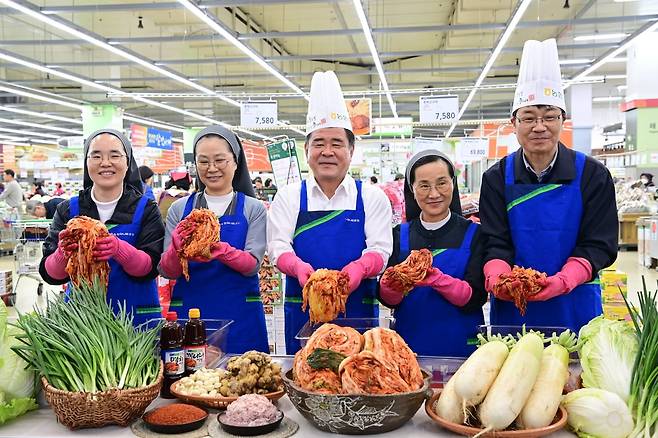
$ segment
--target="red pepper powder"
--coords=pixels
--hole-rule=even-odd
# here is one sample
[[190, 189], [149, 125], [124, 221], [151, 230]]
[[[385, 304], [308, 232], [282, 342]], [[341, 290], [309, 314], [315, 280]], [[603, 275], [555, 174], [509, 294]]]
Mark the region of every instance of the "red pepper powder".
[[204, 410], [192, 405], [179, 403], [177, 403], [157, 408], [148, 414], [146, 418], [146, 421], [153, 424], [164, 425], [177, 425], [191, 423], [205, 418], [207, 414]]

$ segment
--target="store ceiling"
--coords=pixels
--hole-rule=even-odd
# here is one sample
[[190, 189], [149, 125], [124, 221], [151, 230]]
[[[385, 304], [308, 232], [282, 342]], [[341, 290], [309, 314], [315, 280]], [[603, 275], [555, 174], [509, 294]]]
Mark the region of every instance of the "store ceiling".
[[[15, 90], [51, 97], [75, 104], [85, 103], [118, 102], [129, 114], [187, 127], [208, 125], [208, 118], [238, 126], [240, 109], [219, 98], [224, 96], [236, 101], [279, 93], [279, 119], [298, 126], [305, 122], [306, 100], [290, 87], [308, 91], [313, 71], [335, 69], [346, 93], [380, 89], [380, 80], [352, 0], [205, 0], [196, 2], [251, 50], [284, 75], [288, 85], [251, 59], [177, 1], [61, 0], [17, 1], [20, 5], [105, 42], [122, 51], [118, 54], [17, 10], [0, 5], [0, 135], [18, 135], [2, 129], [20, 127], [16, 121], [43, 124], [79, 131], [79, 124], [2, 110], [7, 107], [79, 120], [79, 108], [17, 95]], [[399, 116], [418, 118], [418, 92], [397, 93], [401, 90], [449, 87], [465, 87], [452, 93], [465, 100], [517, 5], [517, 0], [363, 0], [363, 5]], [[583, 62], [561, 66], [564, 78], [572, 78], [637, 30], [658, 20], [658, 2], [651, 0], [626, 1], [600, 0], [533, 0], [482, 85], [515, 84], [522, 44], [527, 39], [557, 38], [561, 59]], [[507, 118], [514, 88], [479, 89], [461, 119], [465, 121]], [[626, 62], [610, 62], [591, 75], [607, 75], [605, 83], [594, 83], [594, 97], [622, 97]], [[385, 95], [373, 95], [373, 117], [390, 117], [392, 113]], [[449, 126], [417, 127], [415, 132], [429, 136], [444, 135]], [[160, 95], [108, 96], [108, 89], [95, 88], [93, 82], [123, 93], [165, 93]], [[582, 41], [576, 37], [610, 33], [625, 34], [612, 39]], [[288, 128], [260, 133], [265, 136], [296, 134]], [[473, 125], [459, 124], [451, 135], [461, 135]], [[56, 72], [73, 74], [77, 79], [57, 77]], [[62, 131], [32, 128], [46, 133], [62, 135]], [[35, 64], [52, 69], [50, 73], [35, 69]]]

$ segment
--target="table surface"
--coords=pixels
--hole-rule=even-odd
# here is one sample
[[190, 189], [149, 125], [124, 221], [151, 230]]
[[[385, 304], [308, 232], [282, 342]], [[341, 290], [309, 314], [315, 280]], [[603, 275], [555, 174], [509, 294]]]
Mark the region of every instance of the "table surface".
[[[49, 438], [54, 437], [86, 436], [105, 437], [134, 437], [130, 427], [123, 428], [115, 426], [109, 426], [98, 429], [86, 429], [75, 431], [70, 431], [64, 426], [58, 423], [52, 410], [48, 407], [44, 407], [0, 427], [0, 437], [14, 438], [33, 437]], [[378, 436], [393, 437], [407, 436], [417, 438], [455, 437], [459, 436], [441, 428], [428, 417], [423, 404], [414, 417], [401, 428]], [[299, 424], [300, 428], [295, 437], [305, 438], [322, 437], [335, 437], [340, 435], [325, 432], [318, 430], [299, 413], [294, 407], [286, 395], [278, 403], [278, 407], [284, 412], [286, 416]], [[575, 435], [563, 430], [549, 436], [552, 438], [571, 438]], [[158, 399], [150, 407], [150, 409], [173, 401]]]

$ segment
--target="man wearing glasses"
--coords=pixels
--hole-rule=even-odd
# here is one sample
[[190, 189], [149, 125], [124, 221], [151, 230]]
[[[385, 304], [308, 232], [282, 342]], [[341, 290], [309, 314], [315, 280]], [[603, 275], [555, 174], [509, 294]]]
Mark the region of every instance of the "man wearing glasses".
[[[598, 271], [612, 264], [616, 257], [618, 230], [614, 185], [609, 171], [597, 160], [568, 148], [559, 141], [566, 115], [566, 111], [555, 40], [527, 41], [524, 47], [511, 120], [521, 149], [502, 159], [484, 174], [480, 198], [482, 230], [487, 240], [484, 260], [485, 288], [491, 294], [491, 324], [566, 327], [576, 331], [594, 317], [602, 313]], [[548, 278], [540, 292], [530, 298], [525, 316], [521, 316], [510, 295], [496, 287], [501, 275], [510, 272], [513, 264], [547, 273]]]

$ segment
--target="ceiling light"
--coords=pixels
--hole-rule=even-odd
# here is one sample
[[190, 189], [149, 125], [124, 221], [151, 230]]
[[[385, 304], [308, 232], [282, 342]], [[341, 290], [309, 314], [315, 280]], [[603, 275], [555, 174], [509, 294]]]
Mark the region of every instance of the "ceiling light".
[[62, 22], [61, 19], [55, 19], [46, 15], [31, 5], [29, 7], [11, 0], [0, 0], [0, 3], [4, 4], [42, 22], [61, 30], [67, 33], [104, 49], [121, 57], [129, 60], [151, 70], [168, 77], [178, 82], [199, 90], [209, 95], [214, 95], [226, 102], [235, 106], [239, 106], [239, 103], [226, 98], [212, 90], [200, 84], [193, 82], [188, 79], [169, 70], [156, 65], [149, 61], [133, 54], [125, 50], [108, 43], [106, 40], [97, 38], [89, 34], [74, 28]]
[[28, 146], [32, 145], [30, 143], [18, 142], [10, 141], [6, 141], [2, 140], [0, 143], [4, 145], [24, 146]]
[[610, 33], [608, 34], [599, 34], [583, 35], [574, 37], [574, 41], [580, 41], [599, 40], [616, 39], [620, 39], [624, 38], [629, 35], [625, 33]]
[[204, 10], [194, 3], [188, 0], [178, 0], [180, 4], [184, 6], [189, 11], [241, 51], [282, 82], [287, 86], [306, 98], [308, 101], [308, 96], [297, 86], [271, 65], [261, 56], [239, 40], [234, 34], [219, 23]]
[[354, 6], [356, 11], [368, 46], [379, 76], [380, 83], [386, 94], [387, 99], [394, 118], [398, 118], [398, 114], [396, 109], [396, 105], [391, 95], [383, 67], [376, 47], [366, 15], [360, 0], [353, 0]]
[[614, 0], [614, 2], [620, 3], [627, 2], [631, 2], [640, 1], [638, 0]]
[[655, 31], [658, 27], [658, 21], [654, 21], [644, 25], [630, 36], [624, 40], [624, 41], [619, 47], [610, 50], [591, 65], [573, 78], [571, 79], [581, 79], [585, 77], [596, 70], [611, 59], [617, 58], [615, 57], [629, 48], [632, 43], [639, 37], [647, 33]]
[[25, 135], [30, 136], [42, 137], [47, 138], [54, 138], [56, 139], [62, 136], [59, 135], [39, 133], [30, 131], [20, 130], [8, 128], [1, 126], [0, 131], [18, 134], [25, 136]]
[[591, 100], [594, 102], [614, 102], [621, 101], [622, 99], [622, 97], [616, 96], [610, 96], [608, 97], [596, 97]]
[[76, 109], [81, 111], [83, 107], [80, 105], [74, 104], [61, 100], [51, 98], [32, 93], [3, 86], [0, 86], [0, 91], [4, 91], [8, 93], [26, 97], [32, 98], [54, 104], [65, 106]]
[[[621, 75], [623, 74], [616, 75], [612, 74], [614, 75], [599, 75], [589, 76], [581, 78], [582, 79], [586, 80], [601, 81], [617, 79], [626, 79], [628, 75]], [[576, 80], [575, 79], [567, 82], [573, 83], [572, 82]]]
[[627, 89], [627, 85], [619, 85], [618, 87], [617, 85], [617, 90], [619, 91], [623, 91]]
[[167, 124], [157, 121], [151, 119], [138, 117], [139, 116], [127, 115], [125, 112], [122, 119], [150, 126], [157, 127], [172, 131], [179, 132], [184, 132], [185, 130], [184, 128], [172, 125]]
[[559, 64], [562, 65], [584, 64], [590, 63], [594, 60], [590, 59], [561, 59], [563, 60], [559, 60]]
[[70, 123], [81, 125], [83, 124], [82, 120], [74, 119], [53, 115], [51, 114], [32, 111], [15, 108], [3, 106], [0, 106], [0, 111], [4, 111], [9, 112], [20, 114], [27, 115], [39, 118], [44, 118], [61, 121], [61, 122]]
[[54, 131], [64, 132], [79, 135], [83, 135], [83, 132], [81, 131], [65, 128], [57, 127], [53, 127], [53, 126], [17, 120], [10, 119], [0, 118], [0, 122], [16, 125], [26, 126], [40, 128], [47, 130]]
[[617, 57], [619, 58], [614, 58], [607, 61], [608, 63], [627, 62], [627, 57]]
[[449, 137], [463, 115], [474, 96], [478, 88], [482, 83], [491, 68], [508, 40], [514, 31], [518, 23], [521, 19], [528, 8], [532, 0], [521, 0], [517, 8], [510, 19], [503, 33], [500, 37], [495, 47], [483, 69], [476, 81], [473, 88], [462, 105], [456, 119], [446, 133], [445, 138]]

